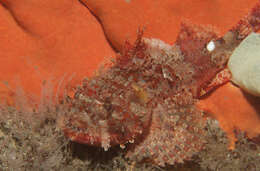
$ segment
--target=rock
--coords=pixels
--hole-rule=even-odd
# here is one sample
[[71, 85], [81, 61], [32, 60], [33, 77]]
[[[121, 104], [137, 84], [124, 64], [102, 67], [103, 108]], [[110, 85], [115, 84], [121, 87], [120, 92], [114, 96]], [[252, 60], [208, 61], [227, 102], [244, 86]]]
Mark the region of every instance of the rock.
[[256, 96], [260, 96], [260, 42], [260, 34], [255, 33], [251, 33], [245, 40], [243, 40], [241, 44], [236, 48], [234, 52], [231, 56], [228, 63], [228, 66], [231, 71], [232, 75], [232, 81], [244, 90]]

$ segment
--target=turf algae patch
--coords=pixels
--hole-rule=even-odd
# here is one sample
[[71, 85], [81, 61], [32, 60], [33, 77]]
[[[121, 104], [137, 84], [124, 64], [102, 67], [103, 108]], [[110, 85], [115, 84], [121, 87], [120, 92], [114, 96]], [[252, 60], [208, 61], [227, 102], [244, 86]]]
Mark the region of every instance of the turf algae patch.
[[209, 131], [207, 133], [207, 137], [208, 142], [207, 142], [204, 150], [198, 153], [196, 161], [198, 162], [203, 170], [226, 171], [234, 171], [241, 170], [256, 171], [260, 169], [260, 150], [259, 141], [255, 142], [247, 138], [245, 133], [241, 132], [235, 132], [238, 140], [236, 144], [236, 149], [232, 150], [227, 150], [228, 146], [228, 140], [225, 133], [221, 129], [219, 126], [218, 121], [209, 119], [207, 122], [207, 127], [205, 128]]
[[64, 137], [62, 132], [56, 127], [56, 118], [47, 116], [47, 113], [42, 113], [42, 115], [46, 115], [46, 117], [40, 116], [36, 113], [33, 113], [33, 115], [19, 111], [10, 108], [8, 109], [0, 109], [0, 129], [1, 135], [0, 142], [1, 140], [0, 161], [1, 161], [0, 168], [4, 170], [51, 170], [60, 168], [60, 166], [66, 163], [67, 145], [69, 141]]
[[66, 111], [66, 107], [61, 105], [62, 110], [51, 111], [43, 113], [34, 112], [32, 116], [30, 113], [19, 111], [13, 108], [5, 107], [0, 109], [0, 170], [19, 170], [23, 171], [28, 170], [42, 171], [59, 170], [70, 170], [74, 171], [83, 170], [126, 170], [132, 168], [136, 168], [140, 170], [159, 170], [150, 165], [141, 165], [133, 164], [125, 159], [124, 160], [122, 150], [118, 147], [111, 148], [106, 153], [102, 148], [92, 147], [71, 142], [66, 138], [58, 126], [59, 118], [58, 113], [62, 113]]

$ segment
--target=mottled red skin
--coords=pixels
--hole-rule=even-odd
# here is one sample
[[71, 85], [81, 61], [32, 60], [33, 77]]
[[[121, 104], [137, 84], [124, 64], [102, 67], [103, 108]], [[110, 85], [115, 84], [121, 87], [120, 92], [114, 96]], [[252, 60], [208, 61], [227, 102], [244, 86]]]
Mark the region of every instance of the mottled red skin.
[[[211, 58], [212, 54], [205, 51], [207, 43], [212, 40], [220, 44], [220, 46], [225, 46], [227, 39], [224, 37], [220, 38], [212, 29], [205, 29], [205, 27], [192, 25], [186, 22], [182, 26], [179, 36], [176, 42], [180, 47], [185, 57], [185, 61], [190, 63], [196, 67], [195, 73], [196, 73], [194, 78], [197, 82], [197, 87], [194, 93], [194, 97], [197, 98], [208, 93], [213, 90], [217, 87], [229, 81], [231, 77], [230, 73], [226, 68], [227, 61], [230, 54], [219, 54], [226, 56], [221, 63], [220, 61], [220, 65], [215, 66], [211, 64], [212, 62]], [[242, 19], [236, 26], [231, 29], [229, 33], [233, 35], [233, 44], [226, 50], [233, 51], [236, 46], [247, 36], [254, 31], [258, 31], [260, 26], [260, 3], [258, 3], [252, 10], [249, 15]], [[137, 43], [133, 46], [128, 43], [126, 43], [124, 52], [117, 59], [118, 65], [122, 66], [122, 68], [127, 68], [128, 60], [134, 53], [142, 58], [145, 47], [141, 42], [141, 33], [137, 39]], [[100, 146], [101, 142], [100, 143], [101, 137], [94, 137], [95, 140], [92, 144], [90, 141], [91, 135], [83, 133], [78, 133], [66, 128], [64, 130], [65, 134], [72, 140], [81, 143], [92, 145]], [[114, 145], [126, 143], [128, 139], [118, 141], [118, 135], [111, 135], [111, 145]], [[83, 123], [82, 127], [86, 126]]]
[[[205, 29], [204, 27], [196, 26], [196, 27], [189, 23], [183, 23], [181, 29], [181, 30], [176, 43], [180, 46], [181, 50], [184, 54], [185, 58], [185, 60], [193, 65], [197, 66], [196, 71], [195, 79], [198, 81], [198, 85], [199, 89], [207, 84], [209, 80], [215, 76], [217, 71], [220, 70], [214, 67], [214, 65], [209, 65], [211, 62], [211, 54], [205, 52], [204, 54], [205, 49], [205, 45], [212, 40], [216, 40], [217, 39], [217, 35], [214, 31], [209, 29]], [[197, 95], [194, 96], [199, 96], [199, 91], [197, 91]]]
[[[93, 136], [90, 135], [83, 132], [78, 133], [70, 129], [65, 129], [67, 128], [63, 129], [65, 136], [69, 137], [71, 140], [82, 144], [86, 144], [94, 146], [101, 147], [101, 137]], [[110, 138], [111, 142], [110, 145], [112, 146], [125, 143], [125, 141], [119, 141], [120, 138], [118, 134], [110, 134], [111, 140]], [[85, 128], [85, 124], [84, 126], [83, 124], [81, 128]]]
[[[144, 53], [146, 49], [145, 45], [142, 40], [142, 31], [140, 31], [135, 45], [132, 45], [126, 41], [124, 53], [122, 51], [122, 55], [117, 55], [116, 62], [119, 67], [123, 69], [127, 69], [129, 61], [134, 54], [140, 58], [146, 57]], [[66, 136], [67, 136], [72, 140], [80, 143], [92, 145], [97, 146], [101, 146], [101, 137], [91, 135], [87, 133], [83, 132], [76, 132], [69, 128], [65, 126], [63, 130]], [[130, 112], [129, 105], [123, 103], [123, 106], [127, 106], [128, 108], [122, 109], [120, 105], [113, 109], [115, 111], [120, 112], [124, 110], [129, 112], [124, 112], [124, 117], [121, 124], [127, 124], [129, 120], [133, 121], [135, 123], [134, 127], [138, 130], [142, 127], [147, 128], [149, 124], [149, 119], [146, 121], [140, 122], [139, 118], [134, 114]], [[127, 130], [122, 134], [110, 133], [110, 144], [111, 146], [120, 144], [124, 144], [129, 141], [143, 133], [138, 131], [134, 132]], [[88, 91], [80, 90], [75, 94], [84, 94], [87, 96], [97, 100], [102, 101], [97, 92], [98, 86], [94, 89], [87, 84], [82, 87]], [[76, 125], [76, 127], [83, 130], [88, 127], [88, 124], [76, 117], [72, 117], [67, 122], [71, 125]], [[115, 81], [113, 81], [113, 85], [119, 89], [123, 89], [126, 88], [119, 84]], [[112, 119], [107, 119], [110, 126], [115, 124]], [[107, 66], [113, 66], [109, 62]], [[80, 107], [80, 111], [84, 108]], [[132, 91], [137, 91], [132, 88]], [[135, 80], [135, 76], [133, 79]]]
[[[97, 136], [90, 135], [84, 132], [76, 132], [70, 129], [65, 127], [63, 130], [65, 135], [71, 139], [71, 140], [82, 144], [86, 144], [96, 146], [101, 147], [101, 137]], [[124, 144], [128, 141], [133, 139], [130, 137], [135, 137], [139, 136], [139, 134], [135, 132], [136, 133], [132, 133], [128, 131], [128, 134], [124, 135], [124, 137], [121, 136], [121, 134], [110, 134], [110, 145], [112, 146], [120, 144]], [[75, 125], [77, 125], [77, 127], [82, 129], [87, 128], [88, 124], [84, 122], [79, 120], [76, 118], [71, 118], [70, 124]], [[130, 119], [136, 120], [136, 123], [139, 123], [140, 121], [136, 118], [131, 117], [133, 118]], [[125, 117], [129, 118], [129, 114], [126, 114]], [[136, 124], [136, 125], [137, 126], [139, 124]], [[147, 124], [146, 127], [148, 126]]]

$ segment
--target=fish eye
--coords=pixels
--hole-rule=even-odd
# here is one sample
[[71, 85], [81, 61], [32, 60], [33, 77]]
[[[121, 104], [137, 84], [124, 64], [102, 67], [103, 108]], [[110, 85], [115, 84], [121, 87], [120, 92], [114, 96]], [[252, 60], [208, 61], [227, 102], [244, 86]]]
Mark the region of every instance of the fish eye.
[[211, 40], [207, 45], [206, 47], [209, 52], [212, 52], [215, 48], [215, 44], [213, 40]]

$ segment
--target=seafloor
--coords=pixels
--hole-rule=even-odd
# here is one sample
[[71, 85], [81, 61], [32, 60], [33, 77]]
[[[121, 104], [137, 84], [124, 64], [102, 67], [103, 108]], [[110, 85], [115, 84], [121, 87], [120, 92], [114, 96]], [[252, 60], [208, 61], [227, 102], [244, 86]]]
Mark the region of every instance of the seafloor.
[[132, 161], [124, 157], [124, 153], [127, 148], [123, 149], [118, 146], [113, 147], [106, 151], [98, 147], [93, 147], [72, 142], [67, 139], [59, 128], [59, 117], [67, 110], [61, 103], [59, 106], [39, 112], [34, 111], [20, 112], [13, 108], [2, 107], [0, 115], [0, 170], [49, 170], [73, 170], [77, 171], [92, 170], [143, 170], [174, 170], [183, 171], [210, 170], [233, 171], [243, 170], [252, 171], [260, 169], [260, 148], [257, 139], [252, 140], [248, 140], [243, 133], [239, 132], [236, 133], [238, 140], [235, 150], [228, 150], [228, 140], [224, 132], [220, 130], [217, 120], [209, 119], [206, 126], [208, 141], [203, 150], [192, 157], [192, 161], [185, 161], [184, 163], [172, 166], [160, 167], [155, 165], [150, 161], [145, 161], [138, 162]]

